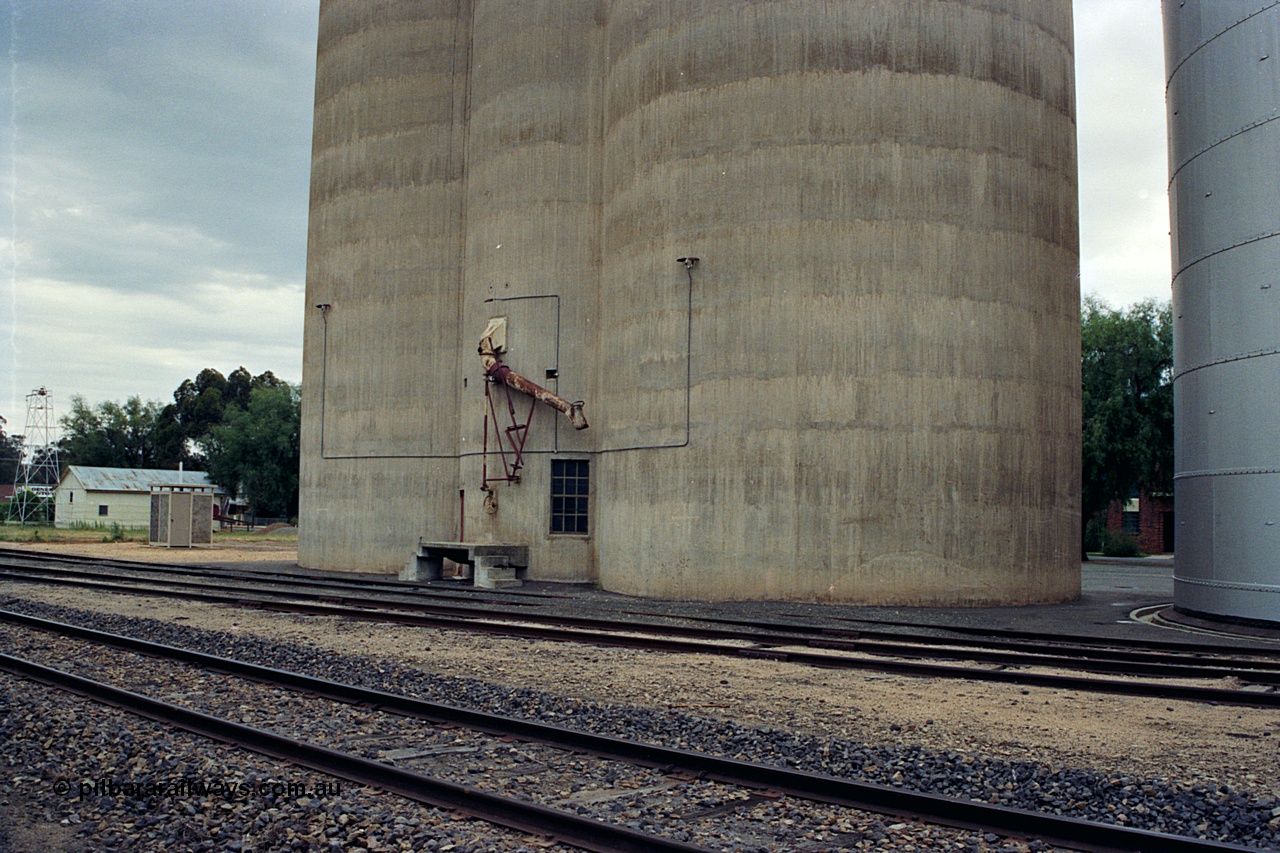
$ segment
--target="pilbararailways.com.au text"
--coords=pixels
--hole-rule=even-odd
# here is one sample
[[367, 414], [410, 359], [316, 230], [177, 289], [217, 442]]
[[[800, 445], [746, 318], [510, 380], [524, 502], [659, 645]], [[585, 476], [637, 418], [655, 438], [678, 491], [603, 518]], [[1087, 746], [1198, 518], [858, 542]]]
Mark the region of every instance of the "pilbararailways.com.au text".
[[182, 778], [168, 780], [120, 781], [113, 779], [101, 778], [74, 782], [64, 779], [53, 782], [54, 793], [60, 796], [76, 795], [78, 799], [93, 797], [128, 797], [137, 799], [202, 797], [229, 800], [247, 800], [256, 796], [295, 799], [336, 797], [341, 795], [341, 781], [325, 779], [308, 782], [287, 782], [274, 780], [247, 782]]

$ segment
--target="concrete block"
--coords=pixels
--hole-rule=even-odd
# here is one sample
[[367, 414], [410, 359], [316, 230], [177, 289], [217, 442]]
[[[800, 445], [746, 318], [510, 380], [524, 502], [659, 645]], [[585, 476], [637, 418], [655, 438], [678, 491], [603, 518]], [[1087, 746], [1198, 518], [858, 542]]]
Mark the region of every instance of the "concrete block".
[[474, 585], [479, 588], [492, 589], [515, 588], [520, 587], [524, 584], [517, 575], [517, 567], [506, 564], [499, 558], [478, 557], [475, 562]]
[[410, 557], [404, 569], [400, 574], [399, 579], [403, 581], [432, 581], [441, 579], [443, 571], [443, 557], [423, 552], [420, 547], [419, 552]]
[[443, 575], [443, 560], [449, 559], [463, 566], [463, 577], [472, 579], [476, 586], [489, 589], [522, 586], [519, 574], [527, 570], [529, 563], [529, 550], [528, 546], [456, 542], [419, 542], [415, 555], [411, 556], [399, 578], [406, 581], [439, 581]]

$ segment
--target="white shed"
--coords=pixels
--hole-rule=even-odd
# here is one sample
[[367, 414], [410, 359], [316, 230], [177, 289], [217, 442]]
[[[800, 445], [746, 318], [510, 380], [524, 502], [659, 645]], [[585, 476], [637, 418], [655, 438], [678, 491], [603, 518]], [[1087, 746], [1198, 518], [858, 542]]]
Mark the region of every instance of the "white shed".
[[152, 469], [129, 469], [72, 465], [66, 469], [55, 492], [55, 526], [61, 528], [77, 525], [89, 526], [118, 524], [123, 527], [148, 528], [151, 522], [151, 494], [153, 486], [213, 486], [205, 472]]

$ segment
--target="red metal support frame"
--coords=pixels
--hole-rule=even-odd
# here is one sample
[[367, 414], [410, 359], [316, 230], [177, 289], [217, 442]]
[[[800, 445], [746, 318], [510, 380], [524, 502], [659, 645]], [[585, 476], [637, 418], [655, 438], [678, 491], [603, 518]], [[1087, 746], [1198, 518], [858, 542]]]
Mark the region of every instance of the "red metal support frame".
[[[519, 482], [525, 444], [534, 411], [539, 400], [565, 414], [577, 430], [587, 429], [588, 423], [583, 413], [584, 402], [570, 402], [515, 372], [501, 361], [492, 338], [495, 326], [492, 321], [481, 338], [478, 350], [485, 373], [485, 389], [486, 403], [482, 449], [482, 491], [491, 492], [490, 482]], [[493, 398], [492, 386], [499, 383], [505, 387], [510, 426], [501, 427]], [[490, 477], [488, 471], [490, 423], [491, 418], [498, 453], [503, 463], [503, 475]], [[522, 424], [518, 418], [511, 394], [512, 388], [531, 397], [529, 412]]]
[[[523, 467], [523, 451], [537, 400], [531, 400], [530, 409], [523, 423], [519, 422], [509, 386], [506, 390], [508, 415], [511, 421], [511, 426], [501, 427], [493, 399], [492, 388], [495, 380], [487, 380], [485, 384], [486, 406], [484, 425], [482, 473], [482, 489], [488, 491], [490, 482], [520, 482], [520, 472]], [[489, 477], [488, 471], [490, 416], [492, 416], [493, 433], [503, 466], [503, 476]]]

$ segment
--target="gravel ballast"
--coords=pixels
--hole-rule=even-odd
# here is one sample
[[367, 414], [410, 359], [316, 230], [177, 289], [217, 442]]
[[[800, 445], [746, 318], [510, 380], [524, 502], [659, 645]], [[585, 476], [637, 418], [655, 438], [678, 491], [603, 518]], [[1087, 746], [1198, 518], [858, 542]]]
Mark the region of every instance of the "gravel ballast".
[[38, 684], [0, 673], [0, 759], [9, 767], [0, 789], [0, 849], [8, 851], [64, 851], [74, 853], [106, 850], [241, 851], [430, 851], [532, 853], [549, 849], [540, 840], [399, 799], [347, 782], [219, 744]]
[[[242, 631], [209, 631], [152, 619], [91, 612], [12, 598], [3, 607], [22, 612], [388, 691], [607, 734], [870, 781], [1155, 830], [1210, 838], [1269, 849], [1280, 846], [1280, 805], [1268, 790], [1249, 790], [1201, 779], [1165, 778], [1137, 773], [1119, 774], [1025, 760], [1010, 760], [956, 749], [940, 750], [909, 743], [873, 743], [770, 726], [758, 726], [667, 709], [601, 702], [529, 688], [496, 684], [483, 679], [433, 674], [389, 658], [337, 653], [316, 646], [269, 639]], [[438, 636], [438, 632], [422, 631], [420, 637]]]

